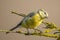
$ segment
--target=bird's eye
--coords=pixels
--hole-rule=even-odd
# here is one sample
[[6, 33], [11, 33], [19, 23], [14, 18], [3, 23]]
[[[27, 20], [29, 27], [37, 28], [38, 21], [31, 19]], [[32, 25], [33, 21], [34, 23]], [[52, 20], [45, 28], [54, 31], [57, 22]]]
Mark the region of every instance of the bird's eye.
[[46, 14], [46, 12], [43, 13]]

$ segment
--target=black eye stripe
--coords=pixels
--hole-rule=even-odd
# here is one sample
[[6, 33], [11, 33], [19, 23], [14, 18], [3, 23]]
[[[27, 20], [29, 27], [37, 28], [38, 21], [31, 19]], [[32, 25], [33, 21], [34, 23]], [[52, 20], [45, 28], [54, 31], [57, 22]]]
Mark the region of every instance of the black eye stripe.
[[46, 14], [46, 12], [43, 13]]

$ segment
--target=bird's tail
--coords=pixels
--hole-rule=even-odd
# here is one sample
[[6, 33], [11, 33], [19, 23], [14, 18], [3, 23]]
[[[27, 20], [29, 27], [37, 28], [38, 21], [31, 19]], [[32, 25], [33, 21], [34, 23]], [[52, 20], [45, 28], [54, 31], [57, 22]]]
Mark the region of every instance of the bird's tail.
[[[18, 24], [17, 25], [17, 26], [9, 30], [10, 31], [12, 31], [17, 28], [22, 24], [20, 23]], [[9, 32], [6, 32], [7, 35]]]

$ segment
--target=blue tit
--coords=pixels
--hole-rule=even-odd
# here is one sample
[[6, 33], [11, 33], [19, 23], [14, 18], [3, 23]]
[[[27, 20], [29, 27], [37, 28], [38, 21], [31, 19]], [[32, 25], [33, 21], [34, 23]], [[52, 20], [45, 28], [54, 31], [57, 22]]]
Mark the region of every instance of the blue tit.
[[[44, 20], [45, 19], [48, 17], [48, 13], [42, 9], [40, 9], [36, 12], [32, 12], [25, 16], [22, 21], [18, 23], [15, 27], [9, 30], [10, 31], [12, 31], [17, 28], [21, 26], [22, 27], [26, 28], [28, 33], [29, 33], [28, 29], [37, 29], [37, 28]], [[7, 32], [5, 33], [10, 33], [8, 32]]]

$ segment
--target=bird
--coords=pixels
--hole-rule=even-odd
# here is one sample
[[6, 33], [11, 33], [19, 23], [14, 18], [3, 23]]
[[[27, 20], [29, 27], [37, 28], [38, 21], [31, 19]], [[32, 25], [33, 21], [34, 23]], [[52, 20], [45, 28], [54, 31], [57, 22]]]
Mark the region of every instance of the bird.
[[[19, 22], [16, 26], [9, 30], [10, 31], [16, 30], [14, 29], [21, 27], [19, 26], [26, 28], [27, 30], [28, 35], [29, 33], [29, 29], [37, 29], [37, 28], [44, 20], [44, 19], [48, 18], [48, 14], [44, 9], [40, 9], [36, 12], [31, 12], [23, 18], [21, 22]], [[8, 34], [10, 32], [5, 32]]]

